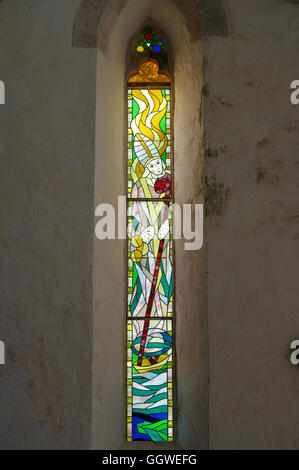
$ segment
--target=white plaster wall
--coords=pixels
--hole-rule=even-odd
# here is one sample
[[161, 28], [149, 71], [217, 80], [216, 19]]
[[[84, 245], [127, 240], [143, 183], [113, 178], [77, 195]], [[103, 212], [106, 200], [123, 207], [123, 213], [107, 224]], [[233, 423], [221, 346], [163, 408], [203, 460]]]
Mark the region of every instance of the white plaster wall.
[[[124, 331], [119, 328], [125, 314], [125, 265], [112, 269], [126, 253], [122, 242], [93, 242], [94, 203], [115, 201], [120, 190], [125, 195], [124, 135], [110, 131], [115, 118], [123, 122], [125, 108], [118, 108], [112, 113], [101, 113], [109, 101], [124, 104], [123, 74], [114, 77], [113, 72], [123, 70], [127, 39], [150, 13], [146, 3], [131, 23], [118, 22], [119, 34], [114, 36], [110, 56], [96, 58], [96, 51], [71, 48], [72, 25], [80, 0], [3, 0], [0, 4], [0, 79], [6, 83], [6, 104], [0, 106], [1, 224], [0, 237], [1, 265], [0, 339], [6, 344], [6, 365], [0, 367], [0, 448], [82, 448], [95, 447], [117, 448], [124, 435], [124, 411], [118, 392], [123, 386], [124, 351], [122, 347]], [[207, 393], [205, 363], [208, 350], [205, 334], [207, 310], [209, 314], [210, 392], [210, 448], [298, 448], [298, 370], [289, 364], [289, 342], [298, 335], [298, 109], [291, 105], [289, 99], [289, 83], [297, 78], [298, 38], [298, 5], [282, 0], [228, 0], [233, 35], [228, 38], [210, 38], [204, 42], [205, 81], [209, 87], [204, 116], [206, 147], [217, 153], [218, 158], [205, 160], [208, 181], [215, 175], [222, 198], [226, 187], [231, 191], [226, 206], [218, 196], [211, 205], [222, 213], [209, 215], [206, 226], [208, 240], [209, 304], [205, 309], [204, 294], [199, 286], [203, 278], [201, 253], [196, 258], [177, 248], [177, 262], [188, 271], [199, 268], [193, 280], [191, 301], [184, 310], [182, 293], [178, 288], [178, 371], [186, 386], [179, 389], [179, 405], [183, 406], [179, 419], [182, 446], [206, 447]], [[187, 187], [188, 199], [201, 200], [200, 128], [194, 133], [200, 100], [188, 96], [182, 72], [193, 49], [178, 44], [179, 35], [157, 16], [156, 21], [170, 36], [176, 55], [176, 143], [177, 201], [182, 200]], [[183, 370], [193, 348], [183, 338], [184, 331], [197, 340], [194, 364], [201, 371], [196, 385], [189, 370]], [[200, 305], [194, 331], [190, 316], [182, 313]], [[94, 291], [94, 317], [92, 299], [92, 244], [95, 248]], [[96, 168], [94, 173], [95, 109], [97, 91]], [[179, 115], [187, 108], [190, 112], [190, 123], [184, 124]], [[103, 172], [108, 175], [96, 189], [93, 195], [94, 175], [99, 182]], [[201, 77], [193, 73], [195, 90], [201, 87]], [[190, 172], [186, 163], [191, 159], [198, 171]], [[107, 367], [109, 355], [115, 346], [111, 370]], [[111, 281], [118, 287], [107, 302], [107, 293], [111, 293]], [[173, 24], [178, 24], [177, 13], [172, 11]], [[184, 287], [183, 271], [179, 271], [180, 285]], [[257, 168], [264, 178], [257, 184]], [[107, 136], [100, 125], [106, 119]], [[113, 333], [113, 345], [105, 332]], [[93, 386], [90, 373], [93, 355]], [[100, 92], [101, 79], [106, 92]]]
[[95, 83], [96, 50], [72, 49], [71, 44], [73, 20], [79, 2], [71, 0], [8, 0], [0, 3], [0, 76], [6, 86], [6, 104], [0, 106], [0, 206], [0, 338], [6, 344], [6, 366], [0, 366], [0, 448], [5, 449], [43, 449], [88, 448], [90, 444], [92, 291], [92, 259]]
[[[299, 271], [298, 242], [298, 180], [299, 108], [290, 104], [290, 82], [298, 77], [299, 6], [280, 0], [229, 0], [233, 35], [228, 38], [210, 38], [204, 42], [205, 82], [209, 87], [209, 95], [206, 99], [205, 116], [206, 147], [218, 152], [218, 158], [206, 159], [206, 174], [210, 180], [214, 174], [217, 181], [230, 189], [230, 196], [221, 216], [210, 215], [207, 220], [209, 285], [208, 292], [210, 355], [210, 448], [257, 449], [298, 449], [299, 398], [299, 380], [298, 369], [289, 363], [289, 343], [299, 335], [298, 275]], [[264, 179], [257, 183], [258, 169], [263, 172]]]

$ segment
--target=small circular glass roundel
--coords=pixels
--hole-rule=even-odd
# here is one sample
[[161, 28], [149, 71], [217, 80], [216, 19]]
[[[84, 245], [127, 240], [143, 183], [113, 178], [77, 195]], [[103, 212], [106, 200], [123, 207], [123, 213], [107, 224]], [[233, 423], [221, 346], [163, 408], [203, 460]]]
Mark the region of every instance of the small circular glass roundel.
[[149, 40], [153, 39], [153, 33], [149, 32], [145, 34], [145, 39]]
[[139, 41], [135, 43], [136, 51], [139, 53], [149, 52], [153, 52], [157, 54], [161, 52], [164, 49], [165, 45], [165, 41], [161, 39], [156, 40], [156, 33], [154, 29], [145, 29], [147, 30], [143, 31], [142, 37]]

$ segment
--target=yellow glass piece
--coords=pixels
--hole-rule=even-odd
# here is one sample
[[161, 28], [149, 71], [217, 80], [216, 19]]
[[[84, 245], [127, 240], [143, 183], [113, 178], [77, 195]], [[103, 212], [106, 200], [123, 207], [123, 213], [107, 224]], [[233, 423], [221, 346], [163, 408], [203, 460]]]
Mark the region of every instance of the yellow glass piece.
[[142, 252], [140, 250], [136, 249], [132, 254], [132, 260], [137, 263], [139, 263], [141, 261], [142, 257]]
[[148, 252], [148, 245], [143, 242], [142, 238], [139, 235], [132, 238], [131, 243], [134, 248], [136, 248], [137, 249], [133, 251], [131, 255], [131, 259], [135, 262], [139, 263], [141, 261], [142, 257], [146, 255]]
[[159, 356], [158, 360], [155, 364], [151, 364], [151, 363], [147, 358], [143, 358], [141, 367], [136, 364], [134, 364], [134, 366], [138, 373], [143, 373], [150, 372], [154, 370], [161, 370], [167, 363], [169, 358], [166, 354]]
[[146, 244], [143, 245], [142, 254], [143, 256], [147, 255], [147, 254], [149, 250], [148, 245]]
[[[133, 99], [140, 104], [140, 111], [133, 121], [134, 133], [135, 137], [139, 142], [143, 149], [143, 157], [141, 162], [137, 157], [134, 162], [131, 168], [131, 174], [134, 182], [141, 180], [145, 170], [145, 166], [153, 159], [163, 155], [169, 144], [169, 139], [161, 129], [161, 123], [167, 111], [167, 102], [163, 94], [161, 89], [134, 89], [132, 92]], [[151, 199], [151, 194], [144, 185], [143, 189], [145, 197]], [[154, 147], [158, 150], [152, 155], [153, 147]]]
[[145, 83], [149, 82], [166, 83], [170, 84], [171, 80], [170, 75], [166, 72], [162, 72], [164, 71], [159, 72], [159, 66], [158, 62], [154, 59], [149, 58], [142, 61], [139, 66], [139, 73], [133, 72], [130, 76], [128, 82], [131, 83]]
[[135, 236], [134, 238], [133, 236], [132, 242], [131, 242], [133, 246], [137, 248], [142, 246], [143, 245], [143, 241], [141, 237], [139, 236]]
[[144, 47], [142, 46], [138, 46], [137, 49], [138, 52], [143, 52], [144, 51]]

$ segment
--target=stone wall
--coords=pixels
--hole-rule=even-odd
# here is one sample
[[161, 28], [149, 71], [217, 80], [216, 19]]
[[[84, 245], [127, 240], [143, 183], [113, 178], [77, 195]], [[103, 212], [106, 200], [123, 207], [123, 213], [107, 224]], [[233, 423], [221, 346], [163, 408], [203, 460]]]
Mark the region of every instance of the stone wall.
[[290, 103], [290, 82], [298, 77], [299, 6], [280, 0], [230, 0], [228, 4], [232, 29], [231, 37], [206, 39], [204, 47], [205, 73], [205, 121], [207, 229], [208, 255], [208, 300], [210, 355], [210, 448], [270, 448], [298, 449], [299, 400], [299, 371], [289, 361], [289, 344], [299, 333], [298, 277], [299, 269], [298, 244], [299, 234], [298, 184], [299, 160], [299, 108]]
[[96, 50], [73, 49], [71, 44], [73, 21], [78, 5], [76, 0], [9, 0], [0, 3], [0, 75], [6, 86], [6, 105], [0, 107], [1, 200], [0, 233], [1, 264], [0, 338], [6, 344], [6, 365], [0, 367], [0, 448], [88, 448], [90, 444], [92, 291], [92, 243], [93, 237], [95, 84]]
[[[299, 108], [290, 104], [290, 81], [297, 79], [299, 16], [298, 2], [281, 0], [230, 0], [212, 2], [198, 0], [197, 5], [204, 19], [202, 24], [205, 85], [202, 90], [205, 103], [203, 113], [198, 102], [199, 120], [193, 131], [198, 134], [202, 116], [205, 136], [207, 276], [209, 339], [209, 415], [211, 448], [299, 448], [298, 434], [299, 408], [298, 402], [299, 382], [298, 370], [289, 364], [289, 343], [299, 335], [298, 306], [298, 176]], [[81, 2], [77, 0], [3, 0], [0, 4], [0, 79], [6, 84], [6, 104], [0, 106], [1, 201], [0, 230], [1, 271], [0, 338], [6, 344], [6, 366], [0, 366], [0, 448], [61, 449], [99, 447], [100, 442], [92, 442], [91, 410], [93, 317], [92, 267], [93, 261], [95, 136], [97, 52], [94, 48], [72, 48], [73, 27]]]

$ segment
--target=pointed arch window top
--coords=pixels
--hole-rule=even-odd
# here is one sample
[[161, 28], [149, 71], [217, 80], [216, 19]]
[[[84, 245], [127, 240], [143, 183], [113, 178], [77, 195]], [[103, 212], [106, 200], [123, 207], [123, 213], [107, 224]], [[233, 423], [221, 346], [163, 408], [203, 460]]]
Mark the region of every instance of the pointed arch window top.
[[170, 74], [164, 71], [159, 71], [159, 64], [157, 60], [151, 58], [143, 59], [140, 64], [138, 73], [134, 72], [129, 76], [128, 83], [132, 84], [137, 83], [156, 83], [171, 84], [171, 79]]

